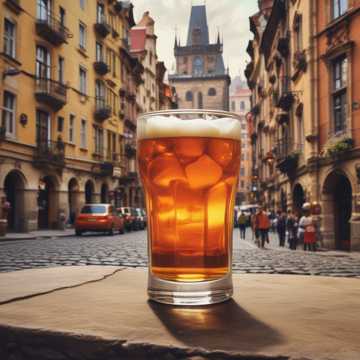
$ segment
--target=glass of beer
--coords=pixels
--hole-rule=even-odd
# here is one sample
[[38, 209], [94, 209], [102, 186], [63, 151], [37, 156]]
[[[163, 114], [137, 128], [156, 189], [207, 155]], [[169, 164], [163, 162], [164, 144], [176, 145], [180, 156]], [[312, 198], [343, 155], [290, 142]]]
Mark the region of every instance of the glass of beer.
[[144, 114], [137, 121], [137, 141], [139, 170], [145, 193], [148, 223], [148, 246], [149, 262], [148, 293], [150, 299], [162, 303], [180, 305], [204, 305], [221, 302], [231, 298], [233, 290], [231, 272], [234, 207], [240, 164], [241, 147], [240, 143], [241, 127], [237, 114], [208, 110], [171, 110]]

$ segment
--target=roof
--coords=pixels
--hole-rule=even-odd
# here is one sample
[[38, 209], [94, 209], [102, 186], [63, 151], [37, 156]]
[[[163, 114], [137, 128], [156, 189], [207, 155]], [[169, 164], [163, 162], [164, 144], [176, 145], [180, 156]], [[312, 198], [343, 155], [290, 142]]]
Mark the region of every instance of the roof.
[[145, 51], [146, 33], [146, 28], [144, 27], [133, 27], [130, 31], [131, 48], [131, 52], [138, 52]]
[[[207, 22], [206, 9], [206, 5], [194, 5], [191, 9], [191, 14], [190, 18], [188, 31], [187, 46], [198, 45], [209, 45], [209, 32]], [[199, 41], [197, 44], [193, 44], [193, 37], [192, 35], [194, 30], [197, 30], [199, 33]]]

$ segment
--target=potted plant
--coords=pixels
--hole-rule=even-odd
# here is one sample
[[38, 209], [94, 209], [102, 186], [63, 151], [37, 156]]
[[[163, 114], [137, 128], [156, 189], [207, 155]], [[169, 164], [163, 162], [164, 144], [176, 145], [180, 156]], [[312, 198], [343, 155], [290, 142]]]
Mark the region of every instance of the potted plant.
[[344, 138], [331, 146], [328, 148], [327, 153], [328, 156], [335, 159], [340, 157], [345, 153], [351, 150], [354, 146], [354, 140], [351, 138]]

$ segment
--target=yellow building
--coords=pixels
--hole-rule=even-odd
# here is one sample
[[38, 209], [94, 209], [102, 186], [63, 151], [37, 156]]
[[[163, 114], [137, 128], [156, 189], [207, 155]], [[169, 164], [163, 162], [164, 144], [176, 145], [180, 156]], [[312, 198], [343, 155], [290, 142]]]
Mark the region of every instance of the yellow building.
[[252, 59], [246, 74], [252, 89], [252, 96], [253, 106], [252, 111], [253, 131], [252, 138], [257, 160], [254, 172], [259, 180], [257, 187], [260, 202], [272, 209], [283, 209], [292, 208], [296, 211], [300, 211], [305, 201], [315, 201], [317, 194], [316, 183], [313, 174], [315, 169], [308, 163], [314, 154], [316, 145], [308, 135], [312, 133], [314, 86], [312, 72], [314, 59], [312, 38], [313, 24], [310, 16], [306, 15], [311, 13], [311, 4], [310, 0], [289, 1], [287, 7], [283, 0], [275, 0], [270, 12], [261, 10], [251, 18], [251, 29], [254, 34], [254, 38], [249, 44], [248, 51]]
[[[8, 0], [0, 2], [0, 104], [2, 108], [0, 134], [0, 198], [6, 197], [12, 206], [8, 215], [9, 228], [18, 231], [27, 231], [39, 228], [57, 228], [62, 217], [71, 220], [85, 202], [115, 202], [118, 206], [124, 203], [125, 191], [119, 191], [121, 179], [127, 176], [129, 161], [125, 161], [126, 157], [134, 157], [134, 151], [125, 151], [124, 131], [125, 121], [135, 122], [136, 110], [124, 115], [125, 101], [134, 104], [135, 88], [125, 100], [120, 97], [123, 82], [122, 65], [125, 60], [122, 49], [127, 47], [129, 30], [134, 23], [131, 3], [126, 1], [44, 0]], [[141, 70], [135, 59], [130, 65], [137, 79]]]

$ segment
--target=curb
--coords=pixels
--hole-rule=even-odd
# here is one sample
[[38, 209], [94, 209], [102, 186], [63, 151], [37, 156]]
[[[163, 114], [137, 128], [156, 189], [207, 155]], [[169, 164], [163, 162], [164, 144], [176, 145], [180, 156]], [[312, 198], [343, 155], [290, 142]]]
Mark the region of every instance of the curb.
[[17, 238], [19, 237], [0, 237], [0, 243], [3, 242], [15, 241], [30, 240], [36, 240], [55, 239], [60, 238], [73, 237], [75, 236], [75, 232], [72, 234], [68, 234], [44, 235], [35, 235], [31, 236], [31, 235], [23, 237]]

